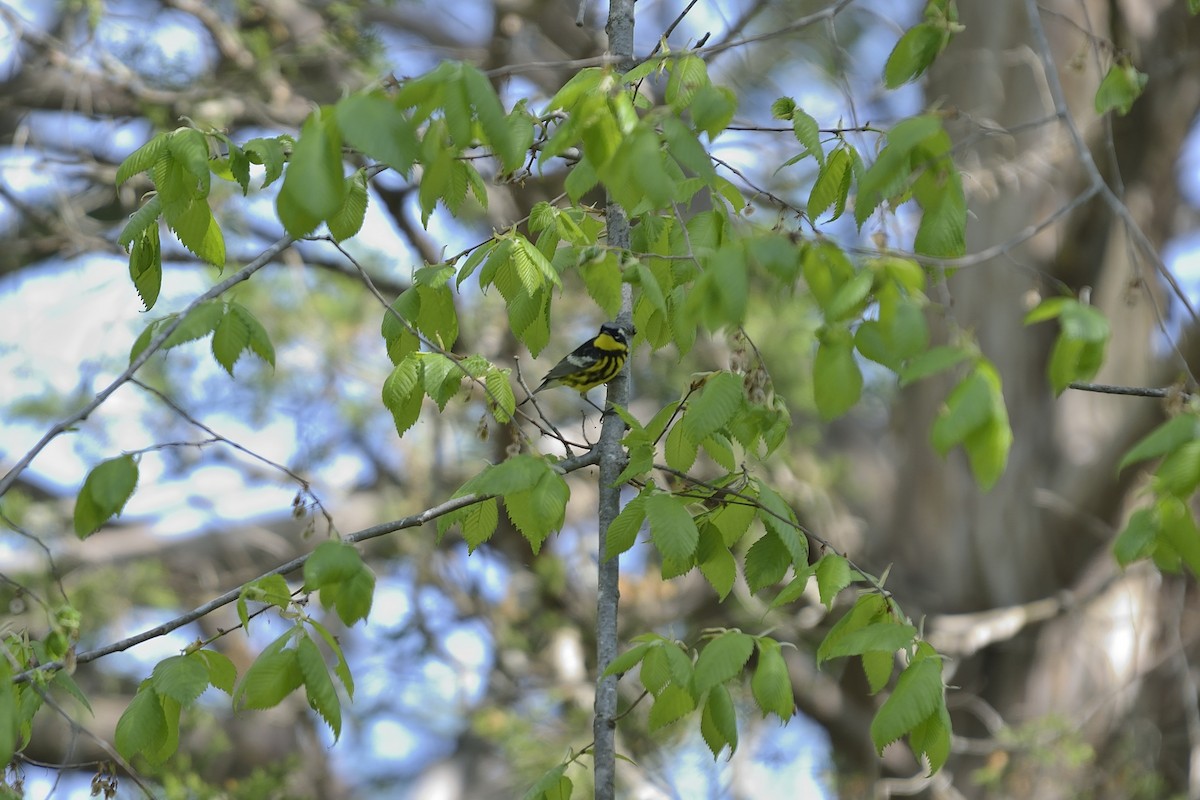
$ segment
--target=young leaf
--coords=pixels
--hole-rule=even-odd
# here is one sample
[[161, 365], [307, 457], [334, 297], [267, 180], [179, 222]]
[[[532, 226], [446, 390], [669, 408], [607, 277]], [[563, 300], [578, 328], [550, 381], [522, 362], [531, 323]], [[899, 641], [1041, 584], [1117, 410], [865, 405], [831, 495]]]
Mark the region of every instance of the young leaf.
[[706, 522], [699, 527], [700, 536], [696, 554], [696, 562], [705, 578], [713, 587], [722, 601], [727, 597], [733, 586], [736, 579], [736, 559], [722, 540], [721, 531], [711, 522]]
[[148, 681], [143, 681], [130, 704], [122, 714], [116, 725], [114, 743], [119, 753], [127, 759], [157, 746], [167, 731], [167, 723], [159, 697]]
[[751, 689], [756, 702], [763, 714], [774, 713], [785, 722], [789, 720], [795, 709], [795, 703], [791, 683], [779, 643], [767, 637], [761, 637], [756, 640], [759, 652], [758, 664], [751, 682]]
[[845, 558], [835, 553], [827, 553], [816, 563], [815, 570], [821, 603], [825, 605], [827, 609], [832, 610], [832, 604], [837, 595], [854, 580], [854, 574]]
[[420, 360], [417, 353], [410, 353], [393, 370], [385, 381], [382, 390], [382, 400], [385, 407], [391, 412], [398, 435], [402, 436], [418, 419], [424, 394], [421, 387], [420, 376]]
[[1171, 453], [1189, 442], [1200, 439], [1200, 417], [1192, 413], [1185, 413], [1168, 420], [1138, 442], [1125, 454], [1118, 466], [1118, 472], [1131, 464]]
[[334, 736], [334, 741], [340, 738], [341, 724], [341, 708], [340, 701], [324, 660], [316, 644], [309, 637], [305, 636], [299, 639], [296, 651], [296, 660], [303, 677], [308, 703], [329, 726]]
[[726, 746], [730, 747], [730, 756], [737, 750], [738, 738], [735, 709], [730, 694], [724, 685], [718, 684], [709, 691], [702, 713], [701, 724], [701, 733], [715, 760]]
[[223, 654], [209, 649], [202, 649], [197, 653], [204, 661], [207, 671], [210, 685], [228, 694], [232, 694], [237, 678], [236, 668], [231, 659]]
[[138, 294], [142, 301], [145, 310], [150, 310], [156, 302], [160, 293], [162, 276], [161, 248], [158, 228], [156, 224], [148, 227], [136, 236], [130, 253], [129, 270], [131, 279]]
[[1137, 70], [1126, 60], [1121, 60], [1111, 66], [1099, 86], [1095, 98], [1095, 112], [1102, 115], [1111, 110], [1116, 110], [1119, 115], [1123, 116], [1127, 114], [1136, 100], [1142, 93], [1148, 81], [1148, 75]]
[[774, 533], [769, 531], [753, 544], [746, 553], [744, 561], [744, 569], [745, 577], [751, 593], [756, 593], [767, 586], [773, 585], [782, 579], [793, 562], [790, 554]]
[[668, 685], [656, 696], [649, 713], [649, 730], [653, 732], [684, 717], [695, 709], [695, 700], [692, 695], [687, 689], [673, 683]]
[[701, 442], [725, 425], [741, 407], [744, 395], [742, 379], [730, 372], [721, 371], [708, 377], [698, 395], [693, 399], [688, 401], [687, 408], [683, 416], [682, 423], [691, 441]]
[[[248, 668], [235, 690], [234, 701], [237, 707], [260, 710], [276, 707], [285, 698], [304, 683], [304, 677], [299, 665], [295, 648], [267, 648]], [[291, 631], [283, 635], [277, 642], [291, 637]]]
[[935, 655], [912, 661], [901, 674], [894, 690], [877, 713], [871, 724], [871, 736], [879, 754], [888, 745], [915, 729], [932, 715], [939, 713], [939, 709], [944, 707], [944, 689], [941, 676], [941, 662]]
[[138, 479], [138, 467], [133, 455], [123, 455], [100, 463], [89, 472], [79, 493], [74, 512], [74, 526], [76, 534], [82, 539], [92, 534], [111, 517], [119, 515], [135, 489]]
[[341, 152], [341, 136], [332, 117], [327, 119], [318, 111], [314, 111], [304, 123], [277, 199], [277, 212], [287, 231], [292, 237], [302, 237], [312, 232], [320, 222], [337, 212], [343, 206], [345, 190]]
[[419, 152], [419, 146], [412, 122], [393, 102], [383, 95], [375, 93], [355, 93], [344, 98], [334, 107], [339, 130], [348, 144], [368, 156], [386, 164], [402, 174], [408, 175]]
[[342, 207], [328, 218], [327, 223], [331, 236], [339, 243], [356, 235], [362, 227], [368, 205], [368, 196], [365, 172], [359, 170], [345, 179], [344, 201]]
[[184, 707], [190, 706], [209, 685], [209, 669], [203, 657], [196, 653], [170, 657], [155, 665], [150, 681], [156, 692], [162, 696], [170, 697]]
[[949, 37], [943, 30], [928, 22], [922, 22], [907, 31], [899, 40], [888, 58], [884, 71], [884, 84], [889, 89], [895, 89], [921, 76], [945, 46]]
[[847, 329], [829, 329], [821, 339], [813, 365], [813, 391], [817, 410], [823, 419], [830, 420], [843, 414], [857, 403], [861, 395], [863, 384], [862, 374], [854, 356], [853, 342]]
[[119, 186], [137, 174], [149, 170], [162, 158], [168, 154], [168, 140], [172, 134], [168, 132], [162, 132], [155, 136], [128, 156], [119, 167], [114, 182]]
[[643, 491], [638, 497], [630, 500], [610, 524], [606, 534], [605, 543], [605, 560], [610, 559], [630, 549], [636, 541], [636, 537], [645, 518], [645, 508], [647, 491]]
[[686, 561], [694, 556], [699, 539], [699, 532], [693, 519], [682, 501], [665, 492], [647, 496], [645, 503], [646, 516], [650, 527], [652, 540], [664, 559], [676, 562]]
[[708, 641], [695, 663], [693, 676], [693, 687], [697, 696], [702, 694], [717, 685], [731, 680], [741, 673], [753, 652], [755, 638], [739, 631], [728, 631]]

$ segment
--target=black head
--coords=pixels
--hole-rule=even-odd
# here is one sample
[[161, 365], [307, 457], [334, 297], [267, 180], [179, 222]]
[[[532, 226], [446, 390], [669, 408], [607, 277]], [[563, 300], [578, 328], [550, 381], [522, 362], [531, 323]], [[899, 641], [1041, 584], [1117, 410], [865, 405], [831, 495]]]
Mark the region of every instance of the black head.
[[621, 344], [628, 344], [628, 333], [623, 327], [614, 323], [603, 323], [600, 328], [600, 333], [608, 335]]

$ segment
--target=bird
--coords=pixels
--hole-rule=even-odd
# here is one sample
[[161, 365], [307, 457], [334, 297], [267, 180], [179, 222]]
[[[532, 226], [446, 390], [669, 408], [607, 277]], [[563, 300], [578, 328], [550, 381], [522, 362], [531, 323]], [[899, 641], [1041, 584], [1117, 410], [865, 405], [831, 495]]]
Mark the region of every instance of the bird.
[[595, 387], [609, 382], [619, 374], [629, 354], [628, 335], [624, 327], [611, 323], [603, 323], [594, 337], [578, 347], [551, 368], [539, 386], [534, 390], [534, 394], [555, 386], [567, 386], [583, 394]]

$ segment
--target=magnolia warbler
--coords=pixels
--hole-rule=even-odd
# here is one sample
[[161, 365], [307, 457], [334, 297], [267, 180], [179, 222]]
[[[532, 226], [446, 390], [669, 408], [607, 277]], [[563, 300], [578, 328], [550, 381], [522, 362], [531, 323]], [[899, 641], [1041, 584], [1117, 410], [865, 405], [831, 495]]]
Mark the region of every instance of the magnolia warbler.
[[624, 328], [612, 323], [604, 323], [596, 336], [576, 349], [556, 364], [547, 374], [534, 393], [557, 386], [567, 386], [582, 393], [602, 384], [607, 383], [617, 376], [624, 364], [629, 353], [627, 334]]

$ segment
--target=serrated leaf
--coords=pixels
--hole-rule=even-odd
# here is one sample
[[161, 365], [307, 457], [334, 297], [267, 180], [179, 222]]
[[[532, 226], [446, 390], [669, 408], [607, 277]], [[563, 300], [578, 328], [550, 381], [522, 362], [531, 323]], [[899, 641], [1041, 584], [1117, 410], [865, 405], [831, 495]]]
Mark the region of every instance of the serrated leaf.
[[234, 314], [227, 312], [222, 318], [213, 333], [212, 342], [212, 350], [214, 357], [221, 366], [232, 376], [234, 365], [240, 356], [241, 352], [249, 346], [249, 330], [243, 319]]
[[550, 769], [540, 777], [538, 781], [523, 795], [522, 800], [545, 800], [549, 793], [555, 791], [565, 777], [566, 764], [558, 764]]
[[209, 684], [227, 694], [232, 694], [237, 678], [236, 668], [230, 658], [221, 653], [204, 648], [197, 653], [204, 661], [207, 671]]
[[164, 131], [155, 136], [128, 156], [119, 166], [116, 174], [115, 183], [119, 186], [137, 174], [151, 169], [158, 160], [167, 154], [169, 133]]
[[160, 699], [148, 682], [143, 682], [130, 704], [122, 714], [117, 723], [114, 736], [114, 743], [118, 752], [127, 759], [155, 747], [167, 733], [167, 724]]
[[712, 522], [706, 522], [699, 527], [700, 536], [696, 554], [696, 561], [704, 577], [713, 587], [722, 601], [727, 597], [733, 586], [736, 579], [736, 559], [722, 540], [721, 532]]
[[613, 659], [602, 673], [602, 677], [612, 675], [622, 675], [627, 672], [640, 662], [653, 646], [648, 643], [641, 643], [631, 648]]
[[648, 495], [645, 502], [645, 511], [651, 534], [651, 539], [664, 559], [671, 562], [685, 562], [694, 556], [699, 540], [699, 533], [694, 520], [682, 501], [666, 493]]
[[156, 194], [133, 213], [118, 238], [119, 246], [127, 248], [139, 239], [141, 235], [153, 227], [157, 230], [157, 221], [162, 212], [162, 201], [160, 196]]
[[167, 223], [182, 245], [196, 256], [217, 267], [223, 267], [226, 262], [226, 250], [223, 234], [205, 199], [197, 198], [182, 206], [168, 206], [164, 213]]
[[685, 428], [691, 441], [700, 442], [727, 424], [741, 406], [744, 396], [744, 391], [741, 378], [733, 373], [722, 371], [708, 377], [699, 393], [694, 399], [689, 400], [681, 422]]
[[161, 246], [157, 224], [149, 226], [135, 238], [130, 254], [129, 267], [130, 277], [138, 294], [142, 301], [145, 310], [150, 310], [158, 299], [161, 287], [162, 275]]
[[610, 524], [606, 534], [604, 557], [606, 561], [630, 549], [633, 545], [645, 519], [645, 513], [646, 491], [628, 502]]
[[941, 676], [941, 663], [936, 657], [928, 657], [910, 663], [897, 680], [896, 687], [877, 713], [871, 724], [871, 736], [877, 750], [881, 754], [884, 748], [916, 728], [944, 705], [944, 691]]
[[693, 684], [696, 694], [700, 695], [717, 685], [731, 680], [741, 673], [753, 652], [755, 638], [739, 631], [728, 631], [715, 638], [710, 639], [701, 651], [694, 665]]
[[853, 581], [853, 573], [847, 560], [843, 557], [835, 553], [826, 553], [815, 566], [815, 572], [821, 603], [831, 610], [833, 602], [838, 594]]
[[906, 386], [910, 384], [947, 370], [972, 357], [972, 353], [965, 348], [954, 346], [937, 346], [910, 360], [899, 372], [901, 386]]
[[730, 756], [737, 750], [738, 738], [736, 719], [736, 713], [730, 694], [724, 685], [719, 684], [712, 687], [708, 694], [702, 713], [701, 724], [701, 734], [716, 759], [726, 746], [730, 747]]
[[[280, 648], [276, 649], [268, 648], [248, 668], [235, 690], [235, 702], [239, 708], [261, 710], [275, 707], [305, 682], [299, 666], [295, 649]], [[281, 639], [292, 636], [289, 631]]]
[[781, 580], [792, 563], [791, 555], [773, 532], [769, 531], [753, 544], [746, 553], [743, 567], [747, 583], [752, 594]]
[[656, 731], [686, 716], [695, 709], [695, 700], [687, 689], [672, 683], [667, 685], [656, 697], [649, 713], [648, 723], [650, 732]]
[[402, 436], [418, 419], [424, 394], [420, 384], [420, 362], [417, 353], [410, 353], [393, 370], [385, 381], [382, 390], [382, 400], [385, 407], [391, 412], [398, 435]]
[[264, 165], [264, 180], [261, 188], [265, 188], [282, 176], [285, 160], [284, 145], [280, 138], [255, 138], [245, 143], [242, 148], [251, 163]]
[[788, 721], [796, 708], [791, 683], [779, 643], [767, 637], [757, 638], [759, 658], [751, 684], [752, 693], [757, 704], [764, 714], [774, 713], [784, 721]]
[[365, 174], [361, 169], [345, 179], [344, 201], [341, 207], [327, 219], [327, 225], [331, 235], [336, 241], [340, 242], [355, 236], [362, 227], [368, 205], [368, 194]]
[[840, 636], [827, 648], [822, 651], [822, 659], [829, 659], [853, 655], [859, 655], [873, 651], [892, 653], [910, 646], [917, 632], [914, 626], [892, 621], [883, 621], [869, 624]]
[[820, 170], [812, 188], [807, 205], [807, 212], [810, 219], [814, 221], [832, 206], [836, 207], [830, 221], [836, 220], [844, 209], [849, 186], [850, 158], [844, 146], [840, 146], [832, 151], [828, 159]]
[[950, 752], [952, 735], [951, 722], [948, 711], [943, 703], [936, 713], [932, 714], [909, 733], [910, 748], [919, 756], [923, 754], [928, 761], [930, 775], [939, 771], [947, 761]]
[[209, 669], [203, 657], [196, 653], [170, 657], [155, 665], [150, 681], [156, 692], [160, 695], [172, 698], [184, 707], [189, 707], [209, 685]]
[[977, 370], [964, 377], [952, 391], [931, 430], [931, 440], [935, 449], [943, 456], [955, 445], [965, 440], [969, 435], [985, 426], [993, 418], [992, 390], [985, 376]]
[[309, 637], [301, 637], [296, 648], [296, 660], [303, 678], [308, 702], [310, 706], [329, 726], [333, 734], [335, 743], [340, 737], [341, 725], [341, 707], [337, 693], [323, 658], [315, 643]]
[[1119, 565], [1123, 567], [1150, 556], [1153, 552], [1159, 531], [1159, 521], [1154, 509], [1142, 508], [1133, 513], [1113, 544], [1113, 553]]

